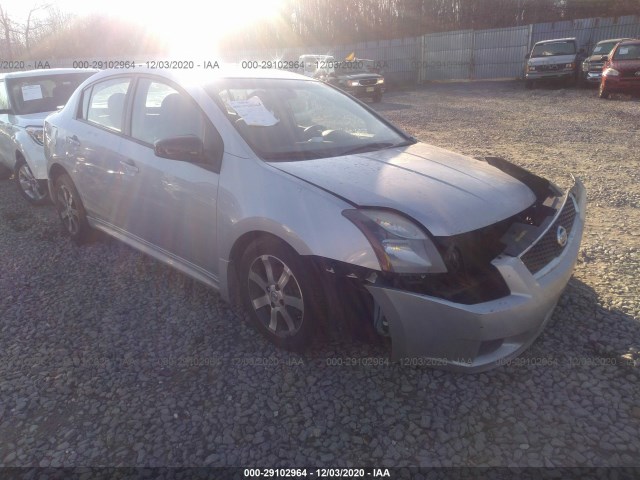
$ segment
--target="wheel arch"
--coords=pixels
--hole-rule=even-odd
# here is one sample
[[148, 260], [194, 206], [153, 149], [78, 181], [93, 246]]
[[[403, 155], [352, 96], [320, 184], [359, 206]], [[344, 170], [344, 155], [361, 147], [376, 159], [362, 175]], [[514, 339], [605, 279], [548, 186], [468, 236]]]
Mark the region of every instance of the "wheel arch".
[[290, 248], [299, 255], [303, 255], [297, 248], [277, 234], [264, 230], [250, 230], [239, 236], [234, 242], [229, 252], [227, 265], [226, 278], [227, 291], [226, 294], [231, 302], [235, 304], [239, 304], [239, 287], [238, 270], [242, 256], [251, 243], [257, 240], [264, 239], [272, 239], [282, 243]]
[[33, 172], [35, 171], [35, 167], [34, 162], [30, 156], [26, 154], [21, 150], [17, 148], [16, 149], [14, 157], [15, 155], [14, 171], [17, 166], [18, 161], [20, 160], [24, 160], [25, 162], [32, 171]]
[[58, 177], [63, 174], [68, 174], [67, 170], [61, 165], [57, 163], [55, 163], [49, 167], [48, 176], [48, 186], [51, 199], [55, 199], [55, 194], [54, 189], [55, 183]]

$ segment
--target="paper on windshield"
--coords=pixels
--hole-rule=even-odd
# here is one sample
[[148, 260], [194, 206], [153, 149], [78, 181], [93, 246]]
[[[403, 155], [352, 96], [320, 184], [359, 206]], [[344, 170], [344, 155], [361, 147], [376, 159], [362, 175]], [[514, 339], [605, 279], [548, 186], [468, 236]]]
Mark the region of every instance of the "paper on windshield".
[[246, 100], [238, 100], [230, 101], [229, 104], [238, 114], [243, 119], [247, 125], [254, 126], [273, 126], [280, 122], [264, 105], [261, 100], [256, 95]]
[[618, 53], [622, 55], [628, 54], [629, 50], [629, 48], [627, 47], [621, 47]]
[[41, 87], [40, 85], [27, 85], [22, 87], [22, 93], [23, 101], [27, 101], [41, 99], [43, 98]]

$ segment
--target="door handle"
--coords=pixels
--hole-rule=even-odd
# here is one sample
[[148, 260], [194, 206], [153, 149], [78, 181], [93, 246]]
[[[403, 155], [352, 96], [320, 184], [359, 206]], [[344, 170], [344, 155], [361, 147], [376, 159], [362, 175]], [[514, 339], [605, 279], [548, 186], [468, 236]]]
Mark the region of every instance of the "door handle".
[[68, 143], [74, 146], [79, 146], [80, 144], [80, 142], [76, 134], [72, 136], [67, 136], [66, 139], [67, 143]]
[[135, 163], [132, 159], [128, 159], [122, 160], [121, 159], [120, 164], [123, 168], [123, 174], [131, 176], [136, 174], [140, 171], [139, 170]]

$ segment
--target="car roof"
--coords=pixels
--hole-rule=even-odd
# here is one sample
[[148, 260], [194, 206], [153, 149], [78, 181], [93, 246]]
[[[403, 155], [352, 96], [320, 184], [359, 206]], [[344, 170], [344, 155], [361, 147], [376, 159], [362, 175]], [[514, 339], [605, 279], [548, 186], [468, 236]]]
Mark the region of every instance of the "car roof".
[[54, 68], [52, 69], [39, 69], [24, 71], [17, 71], [4, 73], [0, 73], [0, 79], [18, 78], [33, 77], [44, 76], [59, 75], [73, 73], [79, 73], [84, 72], [95, 73], [100, 70], [94, 69], [63, 68]]
[[558, 42], [575, 41], [576, 41], [576, 38], [574, 37], [570, 37], [566, 38], [552, 39], [540, 41], [536, 42], [536, 45], [541, 44]]
[[98, 80], [103, 78], [130, 74], [143, 75], [151, 75], [161, 77], [180, 82], [205, 84], [211, 81], [219, 79], [292, 79], [303, 81], [317, 81], [301, 74], [275, 69], [243, 69], [236, 65], [226, 65], [219, 68], [197, 68], [188, 70], [168, 69], [156, 69], [136, 66], [134, 69], [110, 69], [100, 71], [92, 80]]
[[619, 46], [620, 45], [636, 45], [640, 44], [640, 39], [631, 39], [624, 41], [620, 42]]
[[627, 40], [633, 40], [633, 39], [625, 37], [626, 38], [617, 38], [601, 40], [597, 42], [597, 44], [613, 42], [619, 42]]

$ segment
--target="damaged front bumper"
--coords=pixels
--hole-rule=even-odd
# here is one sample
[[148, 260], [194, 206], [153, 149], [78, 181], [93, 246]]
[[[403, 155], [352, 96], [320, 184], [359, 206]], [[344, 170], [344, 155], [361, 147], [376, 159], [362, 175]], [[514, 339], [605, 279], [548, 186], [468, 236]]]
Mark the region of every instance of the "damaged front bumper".
[[[510, 290], [510, 295], [498, 299], [471, 305], [456, 303], [434, 297], [392, 288], [372, 285], [366, 286], [386, 318], [392, 340], [392, 359], [397, 360], [408, 360], [408, 364], [428, 364], [452, 370], [472, 372], [487, 370], [516, 357], [536, 339], [550, 319], [557, 302], [572, 274], [576, 261], [584, 227], [586, 196], [584, 185], [577, 178], [567, 197], [567, 202], [574, 202], [576, 213], [572, 227], [561, 253], [533, 274], [520, 257], [500, 255], [491, 262], [499, 271]], [[560, 211], [549, 228], [556, 227], [561, 220]], [[541, 241], [550, 230], [546, 230], [533, 245]]]

